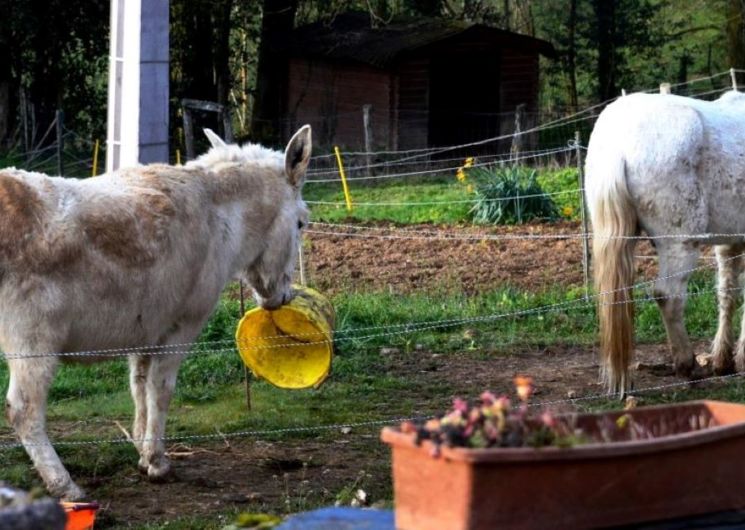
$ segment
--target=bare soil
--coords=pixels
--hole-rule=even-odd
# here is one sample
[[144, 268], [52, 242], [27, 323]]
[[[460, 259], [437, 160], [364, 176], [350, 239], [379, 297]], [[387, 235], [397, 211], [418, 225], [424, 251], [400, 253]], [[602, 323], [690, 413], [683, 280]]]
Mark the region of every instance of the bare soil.
[[[339, 236], [309, 231], [306, 235], [305, 263], [311, 281], [326, 293], [334, 294], [344, 290], [367, 291], [371, 290], [404, 293], [429, 291], [474, 293], [506, 286], [536, 291], [552, 288], [583, 285], [583, 239], [570, 236], [583, 232], [580, 223], [568, 222], [536, 223], [518, 226], [452, 226], [410, 225], [405, 228], [407, 239], [386, 239], [378, 237], [362, 237], [368, 235], [397, 237], [405, 234], [388, 223], [367, 224], [368, 230], [343, 230], [358, 233], [360, 237]], [[642, 241], [635, 247], [640, 277], [647, 278], [656, 272], [656, 255], [648, 241]], [[569, 236], [563, 239], [494, 239], [494, 235], [512, 237], [516, 235]], [[432, 234], [450, 239], [431, 239]], [[323, 227], [320, 232], [333, 231]]]

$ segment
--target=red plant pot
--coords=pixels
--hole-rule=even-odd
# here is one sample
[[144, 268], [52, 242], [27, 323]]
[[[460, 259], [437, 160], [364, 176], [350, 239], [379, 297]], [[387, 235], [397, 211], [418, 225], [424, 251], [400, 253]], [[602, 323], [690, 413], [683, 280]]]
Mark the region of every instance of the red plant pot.
[[432, 442], [426, 441], [417, 446], [414, 434], [404, 434], [392, 428], [383, 429], [381, 437], [392, 449], [396, 529], [401, 530], [490, 530], [496, 528], [591, 528], [673, 518], [745, 507], [745, 457], [745, 405], [711, 401], [697, 401], [682, 404], [644, 407], [624, 412], [579, 415], [576, 426], [588, 433], [599, 430], [602, 421], [614, 421], [623, 414], [629, 414], [635, 423], [654, 435], [651, 439], [584, 444], [569, 448], [495, 448], [491, 449], [443, 448], [439, 457], [432, 457]]

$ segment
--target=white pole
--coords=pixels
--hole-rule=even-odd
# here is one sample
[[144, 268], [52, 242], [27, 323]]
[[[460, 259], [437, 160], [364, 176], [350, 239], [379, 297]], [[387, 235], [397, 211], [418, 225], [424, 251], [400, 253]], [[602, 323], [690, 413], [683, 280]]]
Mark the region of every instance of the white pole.
[[107, 156], [107, 171], [144, 162], [168, 162], [169, 46], [169, 0], [111, 0], [111, 23], [108, 103]]

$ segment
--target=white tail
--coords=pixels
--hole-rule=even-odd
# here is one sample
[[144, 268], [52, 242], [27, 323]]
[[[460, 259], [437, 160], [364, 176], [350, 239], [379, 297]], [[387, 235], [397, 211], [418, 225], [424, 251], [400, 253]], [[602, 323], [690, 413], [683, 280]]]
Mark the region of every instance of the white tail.
[[[598, 311], [600, 328], [601, 376], [610, 393], [623, 392], [629, 387], [628, 368], [633, 355], [634, 345], [634, 318], [633, 295], [629, 287], [633, 284], [635, 272], [633, 258], [635, 239], [625, 238], [637, 234], [637, 215], [626, 185], [625, 164], [620, 154], [614, 154], [612, 163], [606, 150], [601, 159], [595, 158], [592, 167], [594, 186], [588, 185], [589, 206], [594, 234], [593, 249], [595, 289], [598, 294]], [[591, 165], [588, 159], [588, 170]]]

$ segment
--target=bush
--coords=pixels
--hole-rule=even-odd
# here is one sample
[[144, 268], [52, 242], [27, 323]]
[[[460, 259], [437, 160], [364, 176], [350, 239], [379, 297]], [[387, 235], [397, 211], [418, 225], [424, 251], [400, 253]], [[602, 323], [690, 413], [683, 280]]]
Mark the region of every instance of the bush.
[[492, 171], [480, 170], [476, 176], [481, 183], [475, 188], [476, 202], [471, 210], [474, 222], [497, 224], [520, 224], [536, 219], [545, 219], [554, 220], [559, 216], [557, 207], [553, 200], [547, 196], [538, 181], [536, 170], [517, 167], [501, 168]]

